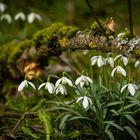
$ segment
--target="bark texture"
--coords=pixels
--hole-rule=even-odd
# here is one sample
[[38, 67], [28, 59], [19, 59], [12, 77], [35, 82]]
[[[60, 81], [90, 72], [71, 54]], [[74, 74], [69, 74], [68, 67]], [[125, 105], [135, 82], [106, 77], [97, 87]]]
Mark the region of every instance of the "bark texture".
[[48, 59], [52, 56], [58, 56], [64, 51], [70, 50], [73, 51], [80, 49], [99, 50], [103, 52], [110, 52], [115, 53], [122, 54], [129, 57], [133, 57], [139, 60], [140, 60], [140, 39], [137, 37], [130, 38], [129, 34], [127, 33], [122, 33], [118, 35], [116, 35], [111, 31], [105, 27], [104, 26], [104, 30], [100, 30], [100, 29], [97, 24], [93, 24], [87, 29], [83, 31], [80, 31], [77, 27], [71, 26], [65, 26], [64, 24], [60, 23], [57, 23], [53, 24], [49, 27], [39, 31], [32, 37], [32, 39], [19, 42], [14, 41], [4, 45], [0, 46], [0, 81], [2, 81], [5, 77], [17, 79], [24, 75], [31, 70], [33, 70], [32, 72], [38, 73], [41, 72], [42, 68], [48, 64]]

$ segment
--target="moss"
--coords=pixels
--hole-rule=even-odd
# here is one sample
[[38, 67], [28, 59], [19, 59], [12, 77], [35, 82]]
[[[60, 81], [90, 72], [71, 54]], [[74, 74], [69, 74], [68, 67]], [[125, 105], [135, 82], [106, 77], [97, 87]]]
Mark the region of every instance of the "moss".
[[12, 50], [9, 55], [8, 58], [7, 62], [9, 63], [7, 64], [14, 64], [19, 56], [22, 54], [25, 49], [26, 48], [30, 48], [31, 46], [31, 40], [27, 40], [20, 42], [20, 43], [13, 46], [11, 46]]
[[75, 35], [78, 30], [78, 28], [73, 26], [63, 26], [63, 27], [59, 29], [58, 34], [60, 38], [63, 38], [64, 37], [69, 39]]
[[92, 31], [92, 34], [95, 35], [101, 35], [105, 32], [105, 28], [104, 30], [101, 30], [99, 26], [95, 21], [90, 27], [90, 31]]
[[124, 35], [121, 36], [121, 39], [124, 40], [127, 38], [129, 39], [133, 38], [133, 35], [129, 33], [131, 32], [126, 28], [125, 27]]
[[60, 28], [64, 26], [64, 24], [62, 23], [55, 23], [53, 24], [47, 28], [42, 30], [41, 30], [34, 35], [32, 40], [33, 42], [33, 46], [35, 46], [37, 48], [41, 46], [41, 45], [45, 45], [46, 47], [50, 46], [49, 47], [53, 46], [52, 47], [56, 44], [54, 44], [55, 42], [56, 39], [57, 41], [57, 33]]

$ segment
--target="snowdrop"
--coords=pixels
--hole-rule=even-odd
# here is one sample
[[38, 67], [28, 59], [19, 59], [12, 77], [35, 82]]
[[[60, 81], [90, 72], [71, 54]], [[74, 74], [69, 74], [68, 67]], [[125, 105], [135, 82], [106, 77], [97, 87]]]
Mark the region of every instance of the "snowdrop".
[[49, 90], [48, 91], [51, 95], [54, 91], [54, 85], [52, 83], [48, 82], [44, 83], [42, 83], [38, 88], [39, 91], [42, 87], [45, 87], [45, 90]]
[[15, 20], [19, 20], [20, 19], [24, 21], [25, 21], [26, 18], [24, 13], [22, 12], [20, 12], [15, 15]]
[[76, 85], [80, 85], [81, 89], [84, 85], [88, 85], [89, 83], [93, 83], [92, 79], [86, 76], [82, 75], [80, 77], [76, 79], [75, 83]]
[[115, 71], [116, 72], [122, 74], [125, 78], [126, 74], [126, 72], [121, 66], [117, 66], [112, 70], [111, 75], [113, 78], [114, 76]]
[[60, 85], [58, 84], [64, 84], [62, 85], [68, 84], [69, 86], [73, 86], [72, 81], [66, 77], [63, 77], [59, 79], [56, 81], [55, 87], [56, 86]]
[[140, 65], [140, 61], [138, 59], [135, 63], [134, 67], [136, 68], [137, 67]]
[[40, 15], [36, 13], [33, 13], [33, 12], [29, 14], [27, 18], [29, 24], [30, 23], [34, 23], [32, 22], [36, 19], [40, 21], [42, 19]]
[[0, 12], [4, 12], [6, 8], [6, 5], [2, 3], [0, 3]]
[[4, 14], [1, 16], [1, 20], [5, 20], [10, 24], [12, 21], [12, 19], [10, 15], [8, 14]]
[[92, 101], [89, 97], [85, 96], [81, 97], [79, 97], [76, 102], [78, 102], [82, 100], [82, 104], [85, 110], [86, 109], [91, 105], [92, 105]]
[[27, 80], [23, 80], [25, 81], [22, 81], [20, 85], [18, 87], [18, 92], [22, 91], [24, 88], [28, 88], [29, 86], [30, 85], [35, 91], [36, 89], [35, 85], [31, 82]]
[[101, 67], [106, 64], [106, 62], [105, 58], [100, 55], [101, 56], [94, 56], [90, 59], [91, 63], [91, 65], [95, 65], [97, 62], [97, 66], [100, 67]]
[[129, 83], [129, 84], [124, 85], [121, 89], [121, 94], [125, 89], [128, 90], [131, 95], [134, 96], [135, 93], [138, 88], [138, 86], [134, 84]]
[[112, 67], [114, 67], [114, 59], [112, 57], [108, 57], [107, 59], [106, 57], [106, 62]]
[[121, 55], [117, 55], [114, 59], [114, 61], [115, 61], [120, 58], [123, 62], [124, 65], [126, 66], [128, 63], [128, 58], [123, 56], [124, 55], [119, 54]]
[[67, 91], [64, 85], [60, 84], [59, 85], [55, 87], [55, 92], [56, 94], [61, 93], [63, 96], [64, 94], [67, 95]]

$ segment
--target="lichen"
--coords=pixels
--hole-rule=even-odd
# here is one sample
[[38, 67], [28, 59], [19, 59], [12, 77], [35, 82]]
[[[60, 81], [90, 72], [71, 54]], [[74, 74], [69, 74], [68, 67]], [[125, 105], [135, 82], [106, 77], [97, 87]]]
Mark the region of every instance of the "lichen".
[[62, 48], [65, 48], [66, 47], [68, 43], [68, 39], [64, 37], [65, 38], [60, 39], [58, 43], [59, 43]]
[[90, 42], [89, 47], [92, 49], [96, 47], [97, 46], [93, 43], [95, 42]]
[[137, 49], [134, 49], [133, 53], [135, 54], [136, 58], [140, 58], [140, 49], [139, 48], [135, 48]]

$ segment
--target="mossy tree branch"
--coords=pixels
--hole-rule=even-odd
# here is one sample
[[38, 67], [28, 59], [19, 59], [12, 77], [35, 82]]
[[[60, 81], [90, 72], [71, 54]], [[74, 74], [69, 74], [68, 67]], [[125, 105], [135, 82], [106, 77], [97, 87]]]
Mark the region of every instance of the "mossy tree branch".
[[[0, 46], [0, 79], [3, 79], [5, 73], [8, 78], [11, 77], [18, 78], [24, 75], [26, 65], [30, 62], [34, 62], [36, 63], [36, 67], [42, 67], [48, 64], [48, 59], [52, 56], [58, 56], [64, 51], [70, 50], [73, 51], [80, 49], [99, 50], [103, 52], [110, 52], [115, 53], [122, 54], [126, 56], [130, 56], [140, 60], [140, 39], [136, 38], [138, 42], [137, 45], [132, 47], [129, 43], [133, 41], [128, 39], [126, 34], [123, 35], [122, 39], [122, 43], [120, 46], [120, 42], [116, 36], [108, 36], [109, 40], [103, 35], [101, 31], [99, 26], [96, 24], [91, 25], [89, 29], [88, 30], [80, 31], [77, 27], [71, 26], [65, 26], [64, 24], [60, 23], [56, 23], [51, 25], [51, 26], [36, 33], [31, 40], [28, 40], [20, 42], [14, 42], [6, 44], [2, 46]], [[127, 38], [127, 41], [124, 39]], [[124, 44], [124, 40], [126, 41]], [[135, 39], [134, 37], [133, 40]]]

